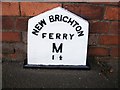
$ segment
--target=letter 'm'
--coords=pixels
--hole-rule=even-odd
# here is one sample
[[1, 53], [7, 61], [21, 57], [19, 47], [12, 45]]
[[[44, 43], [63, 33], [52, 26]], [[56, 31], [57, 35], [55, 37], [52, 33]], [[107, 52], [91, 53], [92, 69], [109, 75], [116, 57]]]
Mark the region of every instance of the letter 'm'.
[[57, 48], [55, 43], [53, 43], [53, 51], [52, 49], [53, 54], [56, 50], [57, 54], [58, 52], [62, 53], [62, 48], [63, 44], [61, 43], [59, 47]]

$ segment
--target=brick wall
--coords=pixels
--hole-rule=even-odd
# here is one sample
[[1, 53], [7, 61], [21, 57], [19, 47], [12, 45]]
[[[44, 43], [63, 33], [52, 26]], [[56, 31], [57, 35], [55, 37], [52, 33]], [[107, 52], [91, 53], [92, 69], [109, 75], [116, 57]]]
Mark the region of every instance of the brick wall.
[[27, 2], [2, 2], [0, 5], [2, 5], [2, 33], [2, 39], [0, 39], [0, 40], [2, 43], [2, 53], [0, 56], [2, 57], [3, 61], [7, 60], [18, 61], [23, 61], [27, 56], [27, 31], [28, 19], [34, 16], [44, 12], [53, 8], [59, 6], [63, 7], [89, 21], [90, 23], [89, 43], [88, 52], [88, 57], [93, 57], [98, 60], [113, 60], [118, 59], [118, 50], [120, 50], [120, 47], [117, 46], [120, 45], [120, 43], [118, 43], [118, 38], [120, 38], [119, 33], [120, 35], [120, 31], [118, 27], [119, 25], [120, 27], [120, 22], [117, 21], [120, 20], [120, 19], [118, 16], [120, 13], [117, 11], [120, 11], [120, 7], [118, 7], [118, 3], [116, 2], [96, 2], [82, 3], [84, 2], [78, 3], [45, 3]]

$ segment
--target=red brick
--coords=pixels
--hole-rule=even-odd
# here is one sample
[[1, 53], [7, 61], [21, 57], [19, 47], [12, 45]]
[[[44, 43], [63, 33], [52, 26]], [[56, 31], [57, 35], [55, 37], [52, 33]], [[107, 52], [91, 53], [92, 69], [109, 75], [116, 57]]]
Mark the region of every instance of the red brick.
[[107, 33], [109, 30], [110, 23], [108, 22], [92, 22], [90, 25], [90, 32], [93, 33]]
[[120, 48], [112, 48], [110, 52], [110, 55], [113, 57], [118, 57], [118, 51], [120, 51]]
[[102, 4], [109, 5], [115, 5], [115, 6], [120, 4], [117, 2], [89, 2], [93, 4], [104, 5]]
[[49, 10], [56, 7], [61, 6], [61, 4], [57, 3], [46, 3], [32, 2], [22, 2], [20, 3], [21, 9], [21, 15], [24, 16], [34, 16]]
[[20, 33], [16, 32], [2, 32], [2, 40], [0, 40], [1, 41], [6, 42], [4, 41], [11, 42], [20, 41], [21, 40], [21, 36]]
[[2, 43], [0, 41], [0, 53], [2, 53]]
[[[0, 52], [0, 60], [3, 60], [2, 59], [2, 54]], [[2, 61], [0, 61], [0, 62], [1, 62]]]
[[109, 54], [109, 50], [105, 48], [97, 47], [90, 47], [88, 50], [88, 55], [91, 56], [108, 56]]
[[12, 54], [2, 54], [2, 60], [17, 61], [24, 61], [26, 58], [26, 54], [24, 53], [14, 53]]
[[92, 5], [88, 4], [84, 4], [78, 3], [80, 4], [76, 3], [78, 4], [63, 4], [63, 7], [76, 14], [81, 16], [82, 17], [86, 19], [103, 19], [104, 9], [103, 7], [99, 6]]
[[[2, 29], [2, 17], [0, 15], [0, 29]], [[0, 11], [0, 13], [1, 13], [1, 12]]]
[[118, 18], [118, 14], [119, 16], [120, 14], [118, 11], [120, 11], [120, 8], [116, 7], [112, 7], [108, 6], [107, 8], [106, 6], [106, 11], [104, 17], [104, 19], [111, 20], [120, 20], [120, 18]]
[[16, 59], [17, 58], [15, 53], [11, 54], [2, 54], [2, 58], [3, 62], [4, 60], [15, 61]]
[[15, 49], [15, 52], [20, 53], [26, 53], [27, 51], [27, 45], [23, 43], [19, 42], [18, 43], [14, 43], [13, 45]]
[[13, 54], [8, 54], [8, 57], [13, 60], [17, 59], [16, 58], [16, 54], [15, 53]]
[[[24, 44], [20, 42], [15, 42], [17, 43], [11, 43], [11, 44], [15, 50], [14, 49], [14, 53], [1, 53], [3, 54], [2, 59], [5, 60], [3, 59], [8, 60], [21, 61], [25, 60], [27, 56], [26, 57], [27, 53], [26, 55], [27, 51], [27, 46]], [[9, 47], [8, 47], [9, 49], [11, 48]], [[9, 44], [8, 43], [8, 45], [9, 45]]]
[[[109, 57], [95, 57], [94, 59], [97, 61], [103, 61], [108, 62], [111, 61], [109, 62], [114, 61], [117, 61], [118, 64], [118, 59], [119, 61], [118, 57], [113, 57], [107, 56]], [[114, 62], [112, 62], [112, 63], [113, 63]]]
[[120, 25], [120, 22], [112, 22], [110, 26], [110, 34], [120, 34], [120, 28], [119, 30]]
[[91, 34], [89, 35], [89, 39], [88, 42], [89, 40], [89, 45], [97, 45], [98, 39], [98, 35]]
[[27, 43], [27, 32], [22, 32], [22, 41], [25, 43]]
[[14, 53], [14, 49], [12, 45], [9, 43], [2, 43], [2, 53], [5, 54], [10, 54]]
[[15, 18], [13, 17], [2, 17], [2, 29], [5, 30], [13, 30], [14, 28], [15, 22]]
[[109, 36], [105, 35], [102, 35], [104, 36], [100, 36], [99, 39], [99, 44], [104, 45], [116, 45], [120, 44], [118, 41], [118, 38], [120, 38], [120, 36], [115, 36], [107, 35]]
[[5, 16], [18, 16], [19, 14], [19, 3], [17, 2], [2, 2], [2, 15]]
[[17, 18], [16, 23], [16, 30], [20, 30], [27, 31], [28, 22], [28, 18]]

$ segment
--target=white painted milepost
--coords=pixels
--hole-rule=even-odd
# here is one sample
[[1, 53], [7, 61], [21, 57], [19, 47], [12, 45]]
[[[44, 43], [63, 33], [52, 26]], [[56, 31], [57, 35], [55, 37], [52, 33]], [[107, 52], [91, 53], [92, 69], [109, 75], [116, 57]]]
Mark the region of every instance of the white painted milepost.
[[29, 19], [28, 24], [28, 44], [27, 53], [28, 53], [27, 57], [27, 61], [24, 66], [27, 67], [36, 67], [59, 68], [88, 68], [87, 63], [87, 53], [88, 37], [89, 27], [88, 29], [89, 24], [88, 21], [87, 21], [80, 17], [63, 8], [59, 7], [53, 9], [38, 15]]

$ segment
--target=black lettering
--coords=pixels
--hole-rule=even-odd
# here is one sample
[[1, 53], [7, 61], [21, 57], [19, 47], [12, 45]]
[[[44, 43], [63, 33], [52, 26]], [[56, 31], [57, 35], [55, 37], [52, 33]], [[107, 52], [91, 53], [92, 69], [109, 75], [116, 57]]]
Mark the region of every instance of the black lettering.
[[60, 21], [62, 21], [62, 14], [60, 17]]
[[60, 39], [61, 34], [60, 33], [56, 33], [56, 39]]
[[40, 32], [35, 29], [33, 29], [32, 33], [37, 36], [38, 34]]
[[57, 48], [54, 42], [53, 44], [53, 51], [52, 49], [53, 54], [56, 50], [57, 54], [60, 50], [60, 53], [62, 53], [62, 48], [63, 44], [62, 42], [58, 48]]
[[71, 20], [71, 17], [67, 23], [70, 23], [71, 26], [74, 22], [74, 20]]
[[50, 15], [49, 18], [50, 22], [54, 22], [54, 19], [53, 15]]
[[75, 24], [73, 26], [74, 28], [77, 24], [78, 25], [80, 24], [75, 21]]
[[52, 60], [54, 60], [54, 55], [52, 55]]
[[39, 31], [43, 28], [38, 25], [40, 24], [36, 24], [35, 26], [36, 30], [37, 28]]
[[81, 26], [77, 26], [76, 29], [76, 31], [79, 31], [83, 28]]
[[62, 56], [60, 54], [59, 59], [62, 60]]
[[67, 22], [68, 16], [64, 16], [63, 19], [64, 22]]
[[78, 34], [79, 37], [84, 35], [83, 32], [84, 31], [80, 31]]
[[49, 33], [49, 39], [55, 39], [52, 37], [54, 33]]
[[48, 33], [42, 33], [42, 38], [46, 37], [46, 34]]
[[67, 34], [65, 32], [63, 35], [63, 39], [66, 39], [67, 41]]
[[38, 23], [43, 27], [45, 27], [43, 26], [47, 24], [46, 23], [44, 19], [39, 22]]
[[59, 21], [59, 15], [55, 15], [55, 21]]
[[[44, 19], [39, 22], [38, 22], [38, 24], [35, 25], [35, 27], [36, 29], [33, 29], [32, 33], [35, 35], [38, 35], [39, 32], [45, 24], [46, 25], [46, 23]], [[37, 29], [37, 30], [36, 29]]]
[[72, 39], [74, 35], [75, 34], [69, 34], [70, 36], [71, 41]]

